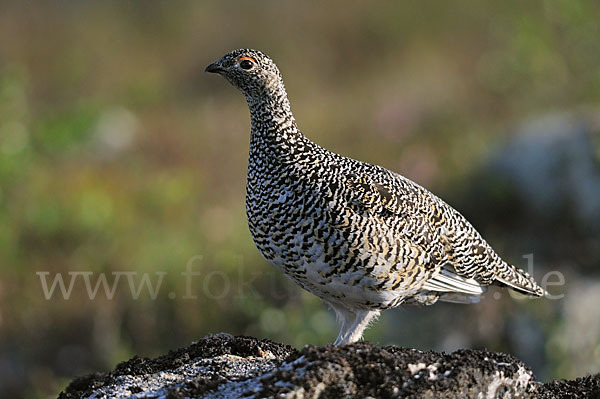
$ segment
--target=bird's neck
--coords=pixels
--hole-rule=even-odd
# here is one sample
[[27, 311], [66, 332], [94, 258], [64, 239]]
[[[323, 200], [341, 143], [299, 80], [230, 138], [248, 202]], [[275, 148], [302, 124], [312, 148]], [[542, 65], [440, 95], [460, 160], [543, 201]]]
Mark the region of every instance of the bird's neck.
[[247, 99], [250, 110], [252, 127], [251, 131], [250, 148], [251, 155], [266, 155], [273, 160], [278, 160], [282, 162], [294, 162], [299, 155], [305, 150], [308, 139], [299, 131], [290, 107], [290, 103], [283, 88], [275, 93], [256, 99], [248, 96]]

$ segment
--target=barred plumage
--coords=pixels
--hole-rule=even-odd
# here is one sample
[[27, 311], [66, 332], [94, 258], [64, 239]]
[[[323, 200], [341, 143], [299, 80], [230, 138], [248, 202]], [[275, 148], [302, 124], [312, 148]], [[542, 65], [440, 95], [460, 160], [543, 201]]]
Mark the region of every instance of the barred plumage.
[[221, 74], [245, 95], [250, 109], [251, 131], [246, 196], [247, 219], [254, 242], [262, 255], [295, 282], [327, 303], [334, 309], [342, 324], [336, 345], [358, 341], [368, 324], [381, 311], [404, 303], [433, 304], [438, 300], [467, 303], [475, 301], [488, 284], [500, 284], [532, 296], [542, 296], [546, 293], [527, 273], [503, 261], [463, 216], [432, 193], [406, 178], [382, 167], [347, 158], [329, 151], [312, 142], [299, 131], [293, 116], [280, 72], [270, 58], [257, 50], [242, 49], [231, 52], [207, 67], [206, 71]]

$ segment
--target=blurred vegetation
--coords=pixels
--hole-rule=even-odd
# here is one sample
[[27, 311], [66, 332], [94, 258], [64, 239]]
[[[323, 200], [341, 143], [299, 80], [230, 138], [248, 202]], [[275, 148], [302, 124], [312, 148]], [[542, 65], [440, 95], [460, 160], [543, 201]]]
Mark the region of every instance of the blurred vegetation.
[[[338, 330], [332, 314], [315, 298], [301, 291], [264, 262], [252, 244], [245, 220], [244, 191], [249, 134], [248, 110], [242, 96], [221, 79], [201, 73], [205, 66], [233, 48], [255, 47], [271, 55], [282, 70], [299, 127], [313, 140], [334, 151], [396, 170], [438, 193], [469, 216], [462, 194], [479, 164], [510, 138], [513, 124], [539, 114], [597, 108], [600, 98], [600, 3], [593, 1], [571, 1], [361, 2], [269, 1], [167, 2], [163, 1], [125, 2], [0, 2], [0, 397], [51, 397], [76, 375], [110, 368], [135, 354], [154, 356], [213, 332], [256, 335], [299, 346], [332, 342]], [[452, 350], [467, 346], [509, 351], [532, 365], [538, 376], [569, 378], [600, 369], [600, 347], [597, 336], [570, 346], [568, 331], [579, 328], [569, 309], [598, 308], [591, 293], [586, 304], [556, 301], [514, 301], [504, 293], [500, 301], [487, 297], [481, 304], [468, 307], [442, 304], [429, 309], [411, 308], [387, 312], [367, 333], [367, 339], [426, 349]], [[68, 284], [68, 272], [93, 272], [92, 285], [103, 272], [111, 283], [115, 272], [148, 273], [154, 283], [166, 272], [156, 299], [145, 291], [135, 300], [124, 276], [112, 300], [102, 291], [91, 301], [80, 276], [68, 301], [57, 293], [46, 301], [38, 272], [61, 273]], [[515, 234], [529, 224], [526, 214], [507, 230], [480, 216], [477, 225], [499, 252], [515, 263], [526, 264]], [[557, 269], [591, 283], [598, 282], [598, 270], [564, 263], [569, 254], [560, 259], [548, 259], [539, 272]], [[183, 273], [188, 264], [201, 276], [193, 278], [190, 299]]]

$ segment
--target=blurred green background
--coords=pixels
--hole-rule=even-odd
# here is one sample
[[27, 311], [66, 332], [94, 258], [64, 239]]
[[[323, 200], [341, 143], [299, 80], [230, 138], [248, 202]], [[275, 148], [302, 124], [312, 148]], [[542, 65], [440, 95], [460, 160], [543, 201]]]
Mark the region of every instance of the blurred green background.
[[[134, 355], [155, 356], [214, 332], [253, 335], [299, 346], [332, 342], [338, 331], [333, 315], [316, 298], [300, 290], [264, 262], [252, 244], [245, 219], [244, 196], [250, 120], [243, 96], [221, 78], [203, 73], [203, 67], [234, 48], [258, 48], [273, 57], [283, 73], [297, 121], [304, 134], [328, 149], [398, 171], [437, 193], [468, 217], [504, 258], [525, 268], [532, 253], [535, 278], [565, 285], [547, 286], [551, 293], [563, 299], [521, 300], [493, 288], [480, 304], [468, 306], [441, 304], [428, 308], [402, 308], [386, 312], [365, 337], [378, 343], [448, 351], [468, 347], [510, 352], [529, 364], [540, 379], [569, 378], [600, 371], [600, 141], [600, 4], [595, 1], [431, 1], [420, 2], [231, 1], [0, 2], [0, 398], [53, 398], [75, 375], [107, 370]], [[101, 288], [91, 300], [83, 276], [67, 273], [86, 272], [92, 288], [103, 274], [111, 286], [120, 272], [112, 298]], [[58, 285], [47, 300], [42, 281], [51, 285], [58, 273], [73, 288], [65, 300]], [[157, 290], [155, 298], [143, 285], [136, 299], [129, 282], [139, 289], [144, 273]], [[200, 275], [187, 279], [182, 275], [187, 268]]]

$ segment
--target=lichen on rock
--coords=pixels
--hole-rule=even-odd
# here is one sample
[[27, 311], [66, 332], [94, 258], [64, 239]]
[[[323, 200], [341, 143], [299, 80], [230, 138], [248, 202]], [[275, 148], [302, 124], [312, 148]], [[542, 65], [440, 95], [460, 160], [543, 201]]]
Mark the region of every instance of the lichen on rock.
[[155, 359], [135, 357], [118, 365], [113, 372], [93, 374], [76, 379], [60, 394], [59, 399], [150, 398], [287, 398], [291, 399], [310, 398], [445, 398], [466, 397], [489, 398], [558, 398], [565, 394], [584, 393], [584, 398], [600, 394], [600, 376], [588, 377], [572, 381], [557, 381], [545, 384], [536, 382], [530, 369], [517, 359], [509, 355], [481, 350], [460, 350], [449, 354], [390, 346], [380, 347], [366, 341], [342, 346], [306, 346], [301, 351], [285, 345], [249, 337], [217, 334], [208, 336], [185, 348], [178, 349]]

